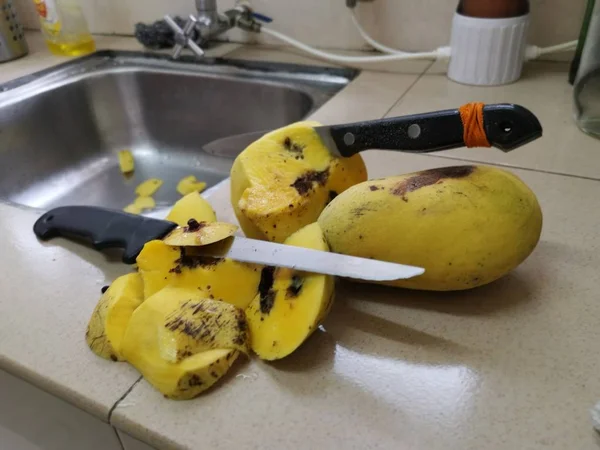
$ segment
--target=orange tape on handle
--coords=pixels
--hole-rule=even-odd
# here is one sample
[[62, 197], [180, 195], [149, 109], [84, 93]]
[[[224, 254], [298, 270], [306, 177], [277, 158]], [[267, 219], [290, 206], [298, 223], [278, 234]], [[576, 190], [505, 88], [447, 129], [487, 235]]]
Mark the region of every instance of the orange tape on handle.
[[464, 131], [464, 141], [467, 147], [491, 147], [486, 135], [484, 127], [483, 112], [484, 103], [477, 102], [474, 102], [463, 105], [459, 109]]

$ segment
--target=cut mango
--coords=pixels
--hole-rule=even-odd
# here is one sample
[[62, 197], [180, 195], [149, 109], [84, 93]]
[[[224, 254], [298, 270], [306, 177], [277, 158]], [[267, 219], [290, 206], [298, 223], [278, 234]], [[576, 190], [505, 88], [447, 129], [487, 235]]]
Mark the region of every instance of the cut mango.
[[134, 202], [133, 205], [135, 205], [139, 210], [153, 209], [156, 207], [156, 203], [154, 199], [151, 197], [137, 197]]
[[231, 224], [218, 222], [209, 223], [199, 222], [191, 218], [186, 227], [177, 227], [162, 240], [165, 244], [173, 246], [206, 246], [226, 239], [234, 235], [238, 228], [237, 226]]
[[129, 174], [133, 172], [135, 167], [132, 153], [128, 150], [120, 150], [118, 156], [120, 169], [123, 174]]
[[140, 184], [136, 187], [135, 192], [138, 197], [150, 197], [155, 194], [159, 190], [163, 183], [162, 179], [153, 178], [145, 181]]
[[177, 187], [177, 191], [183, 196], [185, 196], [193, 192], [200, 192], [204, 191], [207, 185], [205, 182], [201, 182], [197, 180], [195, 176], [191, 175], [184, 178], [178, 183]]
[[169, 286], [200, 290], [206, 292], [209, 297], [227, 302], [241, 309], [245, 309], [255, 296], [258, 289], [262, 266], [238, 262], [230, 259], [218, 259], [193, 254], [193, 247], [172, 247], [159, 240], [154, 240], [146, 244], [137, 258], [137, 264], [144, 283], [144, 297], [148, 298], [165, 287]]
[[[324, 275], [299, 272], [285, 268], [266, 267], [262, 271], [259, 292], [247, 308], [246, 313], [250, 330], [252, 350], [262, 359], [275, 360], [287, 356], [297, 349], [314, 331], [327, 315], [332, 305], [334, 293], [334, 277]], [[324, 251], [329, 251], [319, 224], [314, 223], [296, 232], [284, 242], [289, 245]]]
[[332, 156], [313, 127], [320, 124], [316, 122], [300, 122], [268, 133], [245, 149], [236, 159], [231, 170], [231, 201], [237, 218], [246, 236], [257, 239], [269, 240], [281, 243], [292, 234], [305, 226], [315, 222], [327, 204], [336, 196], [350, 187], [367, 179], [367, 172], [360, 154], [349, 158], [337, 158]]
[[141, 277], [137, 272], [117, 278], [100, 299], [90, 319], [86, 334], [86, 341], [91, 350], [99, 356], [103, 358], [121, 362], [124, 358], [121, 353], [122, 340], [127, 326], [134, 311], [143, 301], [143, 286]]
[[123, 211], [132, 214], [141, 214], [142, 210], [134, 203], [132, 203], [123, 208]]
[[[187, 399], [195, 397], [210, 387], [227, 372], [239, 354], [238, 348], [245, 349], [247, 326], [242, 312], [230, 305], [205, 298], [206, 294], [200, 291], [167, 287], [146, 300], [133, 314], [124, 337], [122, 349], [124, 357], [139, 371], [149, 383], [167, 397], [175, 399]], [[214, 348], [223, 345], [227, 348]]]
[[204, 199], [198, 192], [192, 192], [187, 195], [176, 202], [166, 219], [167, 220], [174, 222], [181, 226], [187, 226], [190, 219], [194, 219], [198, 222], [216, 222], [217, 219], [214, 211], [209, 202]]

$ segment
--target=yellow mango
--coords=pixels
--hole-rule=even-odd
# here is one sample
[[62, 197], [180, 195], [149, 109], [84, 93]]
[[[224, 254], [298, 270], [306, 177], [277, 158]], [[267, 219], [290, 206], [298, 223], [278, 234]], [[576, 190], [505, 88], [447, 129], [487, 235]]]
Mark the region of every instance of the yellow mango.
[[[242, 311], [222, 302], [207, 299], [205, 293], [195, 290], [167, 287], [146, 300], [132, 315], [123, 340], [122, 351], [125, 359], [138, 370], [148, 382], [168, 398], [177, 399], [189, 399], [198, 395], [210, 387], [227, 372], [239, 354], [237, 348], [244, 348], [247, 335], [247, 328]], [[221, 344], [226, 348], [218, 348]]]
[[205, 182], [201, 182], [197, 180], [195, 176], [191, 175], [180, 180], [177, 186], [177, 191], [183, 196], [187, 195], [193, 192], [200, 192], [204, 191], [207, 185]]
[[144, 282], [144, 297], [148, 298], [165, 287], [169, 286], [200, 290], [206, 292], [209, 297], [229, 303], [244, 310], [254, 297], [257, 291], [261, 273], [262, 266], [234, 261], [230, 259], [217, 259], [194, 255], [192, 247], [172, 247], [159, 240], [154, 240], [146, 244], [138, 256], [137, 261], [138, 268]]
[[143, 286], [141, 276], [136, 272], [117, 278], [102, 296], [94, 310], [89, 322], [86, 334], [86, 341], [91, 350], [99, 356], [103, 358], [121, 362], [124, 358], [121, 353], [122, 340], [129, 321], [134, 311], [143, 301]]
[[217, 219], [214, 211], [209, 202], [202, 197], [199, 192], [191, 192], [176, 202], [166, 219], [167, 220], [174, 222], [181, 226], [186, 226], [191, 218], [199, 222], [216, 222]]
[[129, 174], [133, 172], [135, 167], [134, 160], [132, 153], [128, 150], [123, 150], [119, 152], [118, 156], [120, 169], [123, 174]]
[[231, 202], [237, 218], [245, 234], [251, 238], [274, 241], [281, 243], [292, 234], [305, 226], [315, 222], [326, 205], [336, 196], [350, 187], [367, 179], [366, 169], [360, 154], [350, 158], [336, 158], [331, 155], [312, 127], [320, 125], [316, 122], [299, 122], [268, 133], [245, 149], [235, 160], [231, 172]]
[[512, 173], [497, 168], [482, 166], [455, 166], [435, 169], [361, 183], [346, 191], [329, 204], [318, 221], [333, 252], [425, 267], [425, 274], [412, 279], [382, 283], [389, 285], [414, 289], [441, 291], [469, 289], [489, 283], [505, 275], [525, 260], [538, 244], [542, 227], [542, 212], [536, 196], [527, 185]]
[[186, 227], [177, 227], [166, 236], [163, 240], [164, 243], [171, 246], [206, 246], [226, 239], [234, 235], [238, 228], [236, 225], [226, 223], [216, 222], [209, 223], [203, 222], [198, 222], [194, 219], [190, 219]]
[[[287, 356], [297, 349], [314, 331], [326, 316], [332, 305], [334, 293], [334, 278], [330, 276], [300, 272], [285, 268], [265, 267], [262, 272], [259, 292], [246, 310], [246, 315], [250, 329], [251, 347], [260, 358], [267, 360], [275, 360]], [[314, 223], [296, 232], [284, 242], [288, 245], [308, 248], [324, 251], [329, 250], [319, 225]]]
[[133, 203], [137, 208], [141, 210], [152, 209], [156, 207], [156, 203], [154, 199], [151, 197], [137, 197]]
[[136, 205], [133, 203], [132, 203], [123, 208], [123, 211], [130, 214], [134, 214], [138, 215], [141, 214], [142, 210]]
[[163, 182], [161, 179], [153, 178], [146, 180], [138, 185], [135, 190], [136, 195], [140, 197], [151, 197], [162, 186]]

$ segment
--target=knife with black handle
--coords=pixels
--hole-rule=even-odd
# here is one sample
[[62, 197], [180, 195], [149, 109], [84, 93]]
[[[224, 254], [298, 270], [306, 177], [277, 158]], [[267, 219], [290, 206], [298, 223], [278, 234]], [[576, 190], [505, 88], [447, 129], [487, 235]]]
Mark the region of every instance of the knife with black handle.
[[[413, 153], [428, 153], [466, 146], [465, 137], [465, 128], [458, 108], [354, 123], [314, 127], [323, 143], [335, 157], [350, 157], [362, 151], [373, 149], [390, 150]], [[530, 111], [522, 106], [513, 104], [488, 104], [483, 106], [483, 130], [490, 145], [505, 152], [509, 152], [542, 136], [542, 127], [536, 116]], [[219, 156], [234, 157], [249, 145], [270, 131], [260, 131], [217, 139], [203, 146], [204, 151]]]
[[[286, 245], [245, 238], [237, 236], [214, 244], [194, 247], [197, 255], [218, 259], [229, 258], [242, 262], [288, 268], [301, 271], [372, 281], [382, 281], [413, 278], [424, 273], [424, 268], [393, 263]], [[147, 242], [158, 239], [168, 239], [168, 235], [178, 229], [178, 224], [168, 221], [129, 214], [121, 211], [91, 206], [67, 206], [54, 209], [42, 215], [35, 223], [33, 229], [36, 236], [43, 241], [58, 237], [90, 241], [95, 249], [120, 248], [124, 249], [122, 260], [126, 263], [132, 264]]]

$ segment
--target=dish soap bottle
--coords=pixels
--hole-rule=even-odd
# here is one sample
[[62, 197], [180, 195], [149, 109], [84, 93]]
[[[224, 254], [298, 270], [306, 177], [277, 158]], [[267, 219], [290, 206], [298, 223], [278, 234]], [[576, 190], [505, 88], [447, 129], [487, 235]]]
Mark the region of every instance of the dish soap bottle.
[[95, 43], [90, 33], [80, 5], [78, 0], [33, 0], [35, 7], [40, 19], [41, 28], [45, 38], [48, 47], [53, 54], [64, 56], [78, 56], [87, 54], [95, 51]]

